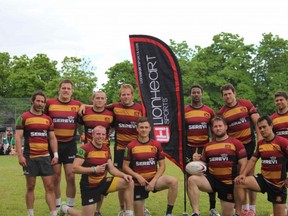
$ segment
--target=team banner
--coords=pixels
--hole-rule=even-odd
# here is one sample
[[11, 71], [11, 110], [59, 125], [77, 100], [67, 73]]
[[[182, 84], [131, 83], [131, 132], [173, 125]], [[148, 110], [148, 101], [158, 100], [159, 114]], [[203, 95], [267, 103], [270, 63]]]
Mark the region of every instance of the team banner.
[[180, 70], [176, 57], [170, 48], [163, 42], [155, 37], [144, 35], [129, 35], [135, 75], [142, 103], [144, 115], [148, 117], [154, 127], [150, 136], [161, 143], [166, 156], [168, 158], [181, 168], [182, 172], [184, 169], [184, 132], [184, 106], [182, 90], [182, 82]]

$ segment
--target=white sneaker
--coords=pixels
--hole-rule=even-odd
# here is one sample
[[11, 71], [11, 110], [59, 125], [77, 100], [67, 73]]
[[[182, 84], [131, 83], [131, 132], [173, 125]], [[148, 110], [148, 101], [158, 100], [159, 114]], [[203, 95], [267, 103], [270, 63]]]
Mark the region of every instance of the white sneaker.
[[146, 207], [144, 210], [144, 216], [151, 216], [150, 212]]
[[215, 208], [209, 210], [209, 215], [212, 216], [221, 216]]
[[124, 216], [125, 212], [124, 210], [121, 210], [118, 212], [118, 216]]

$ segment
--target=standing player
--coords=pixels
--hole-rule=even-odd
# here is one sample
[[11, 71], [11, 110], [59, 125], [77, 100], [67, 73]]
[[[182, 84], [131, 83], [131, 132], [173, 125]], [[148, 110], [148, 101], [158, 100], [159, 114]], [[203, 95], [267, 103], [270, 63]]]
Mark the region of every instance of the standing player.
[[67, 204], [70, 206], [74, 206], [75, 200], [76, 191], [75, 180], [75, 176], [72, 170], [72, 166], [77, 150], [76, 140], [75, 137], [77, 125], [78, 112], [81, 105], [81, 102], [72, 99], [73, 85], [72, 81], [68, 80], [62, 80], [59, 85], [59, 94], [58, 98], [49, 99], [46, 104], [45, 113], [51, 117], [54, 123], [55, 133], [58, 143], [59, 158], [58, 163], [54, 167], [54, 179], [56, 199], [56, 206], [59, 207], [61, 203], [61, 190], [60, 186], [61, 180], [61, 176], [62, 164], [65, 172], [66, 186], [66, 194]]
[[[40, 91], [33, 94], [31, 100], [31, 106], [30, 111], [26, 112], [19, 116], [16, 122], [16, 129], [15, 140], [19, 163], [23, 168], [24, 174], [26, 178], [26, 185], [27, 189], [25, 199], [26, 197], [26, 204], [28, 212], [28, 216], [34, 216], [34, 202], [35, 198], [34, 191], [36, 183], [36, 177], [41, 176], [46, 193], [45, 198], [49, 208], [51, 216], [57, 216], [55, 201], [54, 185], [53, 180], [53, 169], [52, 165], [54, 165], [58, 162], [57, 141], [54, 132], [53, 123], [50, 117], [42, 113], [42, 111], [46, 101], [45, 95]], [[54, 156], [52, 160], [50, 156], [48, 147], [49, 143]], [[24, 136], [24, 150], [22, 155], [22, 139]]]
[[[63, 216], [67, 213], [72, 216], [94, 216], [94, 204], [101, 200], [101, 195], [105, 195], [112, 192], [120, 190], [124, 192], [124, 200], [127, 209], [124, 214], [126, 216], [133, 216], [133, 188], [134, 184], [131, 176], [119, 171], [113, 164], [109, 147], [104, 142], [106, 139], [106, 128], [102, 126], [96, 126], [92, 131], [93, 140], [81, 146], [73, 163], [73, 171], [76, 173], [82, 174], [80, 182], [82, 205], [82, 210], [81, 212], [65, 204], [61, 205], [59, 216]], [[108, 172], [115, 177], [107, 177]]]
[[[273, 125], [271, 119], [267, 116], [263, 116], [258, 119], [258, 127], [264, 139], [258, 142], [257, 149], [253, 156], [249, 161], [246, 167], [240, 175], [235, 179], [236, 185], [235, 189], [236, 203], [236, 212], [239, 216], [241, 212], [241, 203], [243, 203], [245, 196], [245, 189], [249, 189], [254, 191], [263, 193], [267, 192], [268, 196], [268, 201], [272, 202], [273, 206], [273, 214], [276, 216], [286, 216], [285, 205], [287, 197], [287, 191], [286, 187], [288, 182], [286, 172], [287, 167], [286, 167], [288, 155], [288, 140], [282, 137], [275, 135], [273, 131]], [[255, 165], [260, 157], [262, 161], [261, 170], [261, 174], [254, 176], [246, 176], [249, 172]]]
[[[185, 106], [185, 123], [187, 138], [186, 155], [186, 159], [188, 163], [193, 159], [192, 157], [194, 153], [202, 154], [203, 149], [204, 145], [210, 141], [211, 134], [210, 127], [211, 119], [215, 117], [215, 113], [213, 109], [202, 103], [203, 88], [199, 85], [192, 85], [190, 89], [191, 97], [192, 104]], [[215, 200], [216, 194], [214, 193], [209, 193], [210, 211], [209, 209], [210, 216], [220, 216], [216, 209], [216, 198]]]
[[[236, 90], [232, 84], [227, 84], [222, 86], [220, 90], [223, 98], [226, 104], [218, 111], [218, 114], [223, 116], [227, 120], [228, 129], [227, 131], [228, 135], [233, 137], [239, 140], [244, 144], [247, 154], [248, 161], [252, 156], [256, 145], [255, 130], [256, 128], [257, 136], [258, 140], [262, 138], [258, 130], [257, 126], [257, 122], [259, 115], [256, 109], [252, 103], [248, 100], [240, 99], [236, 99]], [[256, 216], [256, 193], [252, 191], [248, 191], [249, 199], [249, 205], [248, 202], [242, 206], [243, 214], [249, 216]], [[249, 175], [254, 175], [256, 169], [251, 169]]]
[[[85, 111], [80, 121], [80, 124], [84, 124], [85, 132], [85, 143], [92, 141], [92, 132], [95, 127], [99, 125], [101, 125], [106, 128], [106, 138], [104, 141], [104, 145], [108, 145], [109, 147], [109, 132], [113, 118], [113, 112], [106, 109], [105, 106], [107, 100], [106, 95], [103, 91], [96, 91], [98, 92], [94, 92], [93, 97], [92, 95], [93, 106], [86, 106]], [[100, 211], [102, 203], [104, 196], [103, 196], [101, 200], [102, 201], [97, 202], [96, 213], [95, 211], [95, 216], [101, 215]]]
[[135, 216], [144, 216], [145, 205], [145, 199], [149, 197], [149, 192], [156, 192], [168, 189], [167, 201], [168, 203], [165, 215], [168, 216], [172, 216], [172, 211], [177, 197], [178, 189], [178, 183], [177, 179], [171, 176], [162, 176], [165, 171], [165, 158], [163, 154], [163, 150], [161, 145], [159, 142], [149, 138], [149, 135], [151, 130], [151, 126], [147, 118], [141, 117], [137, 122], [136, 128], [138, 133], [138, 138], [127, 145], [125, 152], [125, 156], [123, 164], [123, 170], [134, 178], [135, 182], [134, 195], [134, 208]]
[[[220, 200], [222, 212], [222, 216], [229, 216], [233, 215], [234, 207], [234, 197], [233, 193], [234, 185], [234, 178], [237, 176], [238, 170], [242, 171], [247, 163], [246, 151], [242, 143], [238, 140], [227, 135], [227, 124], [225, 120], [222, 116], [213, 117], [211, 124], [213, 133], [215, 137], [215, 140], [205, 145], [201, 160], [206, 163], [208, 168], [205, 176], [203, 175], [191, 175], [188, 179], [188, 196], [194, 213], [190, 216], [200, 216], [199, 201], [199, 197], [200, 191], [211, 193], [212, 192], [217, 192]], [[196, 153], [192, 156], [194, 160], [200, 160], [201, 155]]]
[[[122, 84], [119, 91], [119, 97], [121, 102], [112, 103], [106, 107], [106, 108], [114, 112], [114, 124], [115, 134], [114, 157], [114, 166], [121, 170], [123, 162], [124, 154], [125, 149], [128, 143], [137, 138], [136, 121], [137, 123], [138, 118], [142, 116], [142, 109], [141, 105], [133, 101], [134, 95], [134, 88], [129, 84]], [[123, 192], [121, 191], [118, 193], [120, 205], [120, 211], [118, 216], [122, 216], [125, 209], [123, 198]]]

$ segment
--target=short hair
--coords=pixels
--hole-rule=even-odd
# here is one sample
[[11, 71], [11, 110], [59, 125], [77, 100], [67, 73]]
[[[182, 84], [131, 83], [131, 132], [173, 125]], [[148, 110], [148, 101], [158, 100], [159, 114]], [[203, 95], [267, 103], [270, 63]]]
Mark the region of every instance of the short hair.
[[43, 96], [44, 97], [44, 101], [46, 104], [46, 97], [44, 93], [40, 90], [35, 92], [34, 92], [32, 96], [31, 97], [31, 102], [34, 102], [37, 96]]
[[268, 115], [264, 115], [264, 116], [259, 117], [257, 121], [257, 125], [258, 124], [261, 122], [266, 120], [269, 126], [273, 125], [272, 124], [272, 121], [270, 117]]
[[211, 121], [211, 126], [213, 126], [214, 122], [217, 121], [221, 121], [225, 124], [223, 125], [227, 125], [227, 121], [226, 120], [223, 116], [219, 115], [215, 116]]
[[141, 123], [146, 122], [148, 122], [151, 127], [151, 124], [148, 118], [146, 117], [139, 117], [139, 118], [136, 123], [136, 127], [137, 126]]
[[102, 128], [105, 129], [105, 133], [106, 132], [106, 128], [105, 127], [101, 125], [98, 125], [94, 127], [92, 132], [93, 134], [96, 130], [96, 129], [100, 128], [98, 129]]
[[197, 88], [201, 89], [201, 93], [203, 93], [203, 87], [202, 86], [198, 84], [195, 84], [191, 86], [190, 89], [190, 95], [193, 88]]
[[119, 97], [121, 95], [121, 91], [124, 89], [130, 89], [132, 94], [134, 94], [134, 89], [132, 85], [130, 84], [122, 84], [119, 90]]
[[72, 88], [73, 86], [73, 82], [71, 80], [67, 79], [63, 80], [59, 83], [59, 89], [60, 89], [63, 83], [67, 83], [71, 84]]
[[274, 96], [275, 98], [278, 97], [285, 97], [283, 98], [288, 99], [288, 96], [286, 92], [284, 92], [278, 91], [280, 92], [276, 92]]
[[94, 99], [97, 93], [103, 93], [105, 96], [106, 98], [106, 93], [104, 91], [98, 90], [99, 91], [95, 91], [92, 96], [92, 99]]
[[223, 95], [223, 91], [228, 90], [232, 90], [233, 93], [237, 92], [236, 91], [235, 87], [230, 83], [226, 83], [228, 84], [223, 85], [220, 89], [221, 94]]

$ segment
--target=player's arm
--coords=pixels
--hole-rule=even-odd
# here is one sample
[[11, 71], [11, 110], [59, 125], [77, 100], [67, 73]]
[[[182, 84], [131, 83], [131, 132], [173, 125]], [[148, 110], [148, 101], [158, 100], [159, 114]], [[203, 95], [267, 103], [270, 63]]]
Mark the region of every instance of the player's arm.
[[125, 174], [127, 173], [122, 172], [116, 168], [113, 164], [111, 159], [110, 158], [107, 162], [108, 168], [109, 173], [113, 175], [114, 176], [120, 177], [123, 178], [128, 182], [132, 181], [132, 176], [130, 175]]
[[57, 139], [55, 135], [54, 131], [49, 131], [49, 142], [51, 149], [53, 153], [53, 157], [51, 163], [53, 165], [58, 163], [58, 158], [59, 158], [58, 154], [58, 150]]
[[258, 158], [254, 156], [253, 155], [247, 163], [247, 157], [246, 160], [246, 166], [245, 163], [244, 158], [243, 158], [239, 160], [238, 159], [239, 165], [241, 162], [240, 168], [240, 172], [239, 176], [236, 177], [235, 180], [236, 183], [240, 183], [244, 181], [245, 181], [245, 179], [247, 175], [250, 171], [255, 165], [258, 159]]
[[18, 161], [21, 166], [27, 166], [26, 161], [26, 160], [23, 155], [22, 150], [22, 140], [24, 132], [25, 131], [21, 129], [17, 129], [15, 133], [16, 150], [17, 152], [18, 157]]
[[137, 180], [141, 186], [144, 186], [148, 184], [148, 182], [139, 174], [131, 169], [129, 165], [130, 165], [130, 161], [124, 159], [123, 161], [123, 165], [122, 167], [123, 171], [129, 175], [130, 175], [134, 178], [137, 179]]
[[251, 116], [251, 118], [253, 122], [255, 130], [256, 130], [257, 138], [258, 141], [264, 138], [262, 136], [257, 125], [257, 122], [259, 118], [260, 117], [258, 113], [253, 113]]
[[161, 159], [163, 160], [159, 160], [158, 163], [159, 167], [158, 165], [158, 169], [155, 175], [151, 181], [149, 183], [147, 187], [148, 187], [148, 190], [153, 190], [157, 181], [159, 178], [160, 177], [162, 176], [165, 171], [166, 167], [165, 159]]

